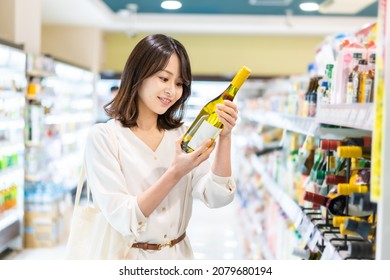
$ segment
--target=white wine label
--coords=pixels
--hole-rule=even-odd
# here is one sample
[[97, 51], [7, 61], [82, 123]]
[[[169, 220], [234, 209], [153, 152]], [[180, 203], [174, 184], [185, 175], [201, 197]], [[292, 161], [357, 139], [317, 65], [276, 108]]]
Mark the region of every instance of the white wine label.
[[196, 149], [204, 143], [207, 139], [216, 138], [221, 129], [217, 128], [206, 121], [203, 121], [199, 128], [197, 130], [192, 138], [188, 144], [189, 147], [194, 150]]

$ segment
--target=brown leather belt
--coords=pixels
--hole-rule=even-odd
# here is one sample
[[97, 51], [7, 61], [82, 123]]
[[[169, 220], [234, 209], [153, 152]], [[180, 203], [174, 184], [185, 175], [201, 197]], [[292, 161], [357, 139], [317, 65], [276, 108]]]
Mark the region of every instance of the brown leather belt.
[[167, 246], [172, 247], [183, 240], [186, 236], [186, 232], [184, 232], [181, 236], [176, 239], [169, 241], [165, 243], [160, 244], [142, 243], [144, 242], [135, 243], [131, 246], [134, 248], [136, 248], [146, 250], [161, 250], [162, 248]]

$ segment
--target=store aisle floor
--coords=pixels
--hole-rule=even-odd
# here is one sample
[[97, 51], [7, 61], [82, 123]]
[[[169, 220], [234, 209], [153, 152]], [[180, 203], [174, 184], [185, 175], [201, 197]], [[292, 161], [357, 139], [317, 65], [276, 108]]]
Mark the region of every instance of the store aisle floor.
[[[223, 208], [213, 209], [208, 208], [201, 202], [195, 199], [193, 207], [193, 213], [187, 233], [191, 241], [195, 257], [195, 259], [204, 260], [239, 259], [243, 258], [242, 245], [242, 236], [240, 229], [237, 211], [237, 206], [236, 201]], [[31, 249], [26, 249], [20, 252], [12, 252], [5, 258], [9, 260], [63, 260], [66, 243], [64, 242], [53, 248]]]

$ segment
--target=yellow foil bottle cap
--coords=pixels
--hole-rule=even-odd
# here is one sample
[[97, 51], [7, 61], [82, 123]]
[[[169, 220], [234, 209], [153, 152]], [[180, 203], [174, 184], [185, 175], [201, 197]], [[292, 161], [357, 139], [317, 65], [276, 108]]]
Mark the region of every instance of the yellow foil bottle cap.
[[347, 219], [351, 219], [357, 221], [364, 221], [364, 219], [358, 217], [350, 216], [333, 216], [332, 221], [332, 223], [334, 227], [338, 227], [342, 224], [344, 224]]
[[340, 233], [340, 234], [347, 235], [352, 235], [356, 236], [357, 235], [356, 233], [345, 229], [344, 223], [343, 223], [339, 225]]
[[244, 66], [237, 72], [237, 73], [233, 79], [231, 83], [234, 87], [239, 88], [241, 87], [243, 83], [244, 83], [251, 73], [252, 71], [248, 67]]
[[349, 195], [356, 192], [361, 193], [369, 192], [368, 191], [368, 187], [365, 185], [346, 184], [338, 184], [337, 187], [337, 193], [341, 195]]
[[362, 149], [361, 147], [357, 146], [339, 146], [337, 149], [337, 153], [339, 157], [348, 158], [355, 158], [362, 157], [363, 154]]
[[349, 217], [343, 216], [334, 216], [332, 222], [332, 223], [334, 227], [338, 227], [342, 224], [346, 222], [344, 221]]

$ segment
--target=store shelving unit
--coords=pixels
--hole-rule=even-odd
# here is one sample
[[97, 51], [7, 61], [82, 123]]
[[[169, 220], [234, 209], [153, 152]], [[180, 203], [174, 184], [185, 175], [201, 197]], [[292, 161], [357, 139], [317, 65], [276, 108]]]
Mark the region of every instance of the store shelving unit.
[[30, 84], [27, 93], [27, 106], [26, 117], [27, 121], [26, 138], [26, 153], [25, 232], [25, 247], [50, 247], [62, 240], [68, 229], [71, 198], [76, 188], [83, 159], [83, 153], [88, 130], [95, 122], [94, 101], [94, 76], [91, 71], [50, 57], [42, 56], [35, 57], [29, 56], [28, 62], [27, 75]]
[[[346, 137], [355, 137], [368, 136], [372, 134], [372, 124], [368, 126], [367, 121], [372, 120], [373, 116], [373, 104], [354, 104], [356, 105], [334, 106], [326, 105], [318, 108], [319, 114], [317, 118], [307, 117], [291, 116], [283, 113], [255, 111], [247, 111], [242, 113], [243, 119], [250, 122], [265, 126], [269, 126], [279, 128], [289, 132], [303, 134], [307, 136], [314, 136], [335, 139], [342, 139]], [[256, 155], [251, 155], [250, 162], [245, 165], [251, 165], [256, 172], [261, 175], [261, 180], [265, 188], [271, 195], [274, 200], [278, 202], [279, 206], [300, 234], [302, 244], [307, 244], [310, 250], [315, 250], [320, 245], [322, 253], [322, 259], [333, 260], [339, 260], [345, 258], [344, 254], [336, 249], [337, 243], [331, 243], [332, 239], [342, 239], [341, 235], [333, 234], [325, 236], [318, 228], [310, 215], [317, 213], [312, 213], [308, 214], [285, 190], [283, 186], [276, 182], [268, 172], [263, 164]], [[326, 125], [342, 126], [345, 128], [334, 128], [324, 127], [324, 123]], [[324, 118], [325, 113], [332, 117]], [[366, 120], [362, 122], [358, 121], [363, 119], [362, 115]]]
[[7, 248], [22, 249], [23, 210], [24, 172], [24, 155], [23, 132], [25, 124], [23, 114], [25, 104], [24, 97], [24, 90], [26, 86], [25, 72], [26, 56], [21, 46], [14, 45], [7, 42], [0, 41], [0, 252]]
[[[272, 127], [281, 129], [286, 133], [303, 135], [323, 139], [342, 139], [346, 137], [352, 137], [371, 136], [380, 143], [380, 153], [373, 159], [371, 168], [379, 166], [378, 172], [373, 175], [379, 177], [379, 184], [371, 186], [371, 196], [373, 201], [378, 203], [377, 222], [377, 229], [375, 239], [376, 254], [374, 259], [390, 259], [390, 243], [388, 239], [389, 227], [389, 209], [390, 193], [386, 184], [390, 179], [385, 167], [389, 165], [390, 149], [386, 141], [390, 136], [390, 131], [386, 108], [390, 108], [389, 98], [382, 98], [375, 103], [361, 104], [317, 104], [316, 117], [307, 117], [293, 116], [283, 113], [266, 111], [261, 109], [246, 109], [241, 113], [244, 129], [247, 125], [262, 127]], [[262, 185], [270, 195], [278, 204], [281, 210], [292, 224], [291, 230], [295, 228], [300, 233], [298, 240], [312, 251], [321, 251], [321, 259], [327, 260], [332, 259], [347, 259], [346, 240], [363, 240], [355, 237], [348, 237], [330, 229], [328, 221], [324, 222], [324, 209], [310, 209], [302, 206], [283, 184], [286, 180], [279, 182], [274, 179], [274, 174], [270, 174], [263, 162], [252, 152], [249, 163], [242, 163], [243, 167], [250, 164], [261, 178]], [[390, 81], [386, 67], [390, 63], [389, 56], [385, 56], [387, 49], [382, 49], [376, 56], [387, 59], [377, 64], [375, 83], [380, 83], [376, 89], [384, 94], [390, 86]], [[385, 20], [390, 11], [390, 7], [385, 0], [381, 0], [378, 4], [382, 6], [382, 20], [377, 24], [382, 24], [383, 35], [377, 45], [386, 46], [390, 45], [389, 22]], [[259, 107], [268, 109], [274, 107], [259, 101]], [[253, 103], [248, 102], [251, 108]], [[380, 136], [380, 140], [374, 138]], [[252, 143], [246, 139], [246, 143]], [[375, 200], [374, 195], [379, 198]]]
[[364, 104], [359, 104], [327, 105], [324, 104], [320, 106], [317, 111], [316, 120], [314, 120], [318, 123], [322, 123], [341, 126], [348, 127], [365, 130], [372, 131], [374, 119], [374, 107], [372, 103], [368, 103]]
[[388, 98], [388, 94], [390, 87], [390, 73], [389, 68], [390, 62], [390, 58], [388, 46], [390, 46], [390, 3], [386, 0], [378, 0], [378, 16], [379, 36], [380, 44], [378, 44], [380, 61], [377, 65], [378, 71], [380, 71], [379, 78], [384, 84], [376, 87], [378, 100], [375, 103], [374, 109], [375, 111], [375, 117], [373, 130], [374, 140], [373, 148], [381, 147], [379, 151], [381, 155], [379, 169], [377, 163], [373, 170], [374, 176], [380, 177], [380, 182], [375, 181], [375, 191], [371, 190], [371, 194], [378, 197], [378, 216], [376, 240], [376, 259], [390, 260], [390, 241], [389, 237], [390, 229], [390, 190], [389, 186], [390, 178], [390, 173], [388, 167], [390, 164], [390, 147], [389, 143], [390, 135], [390, 122], [389, 118], [390, 98]]

